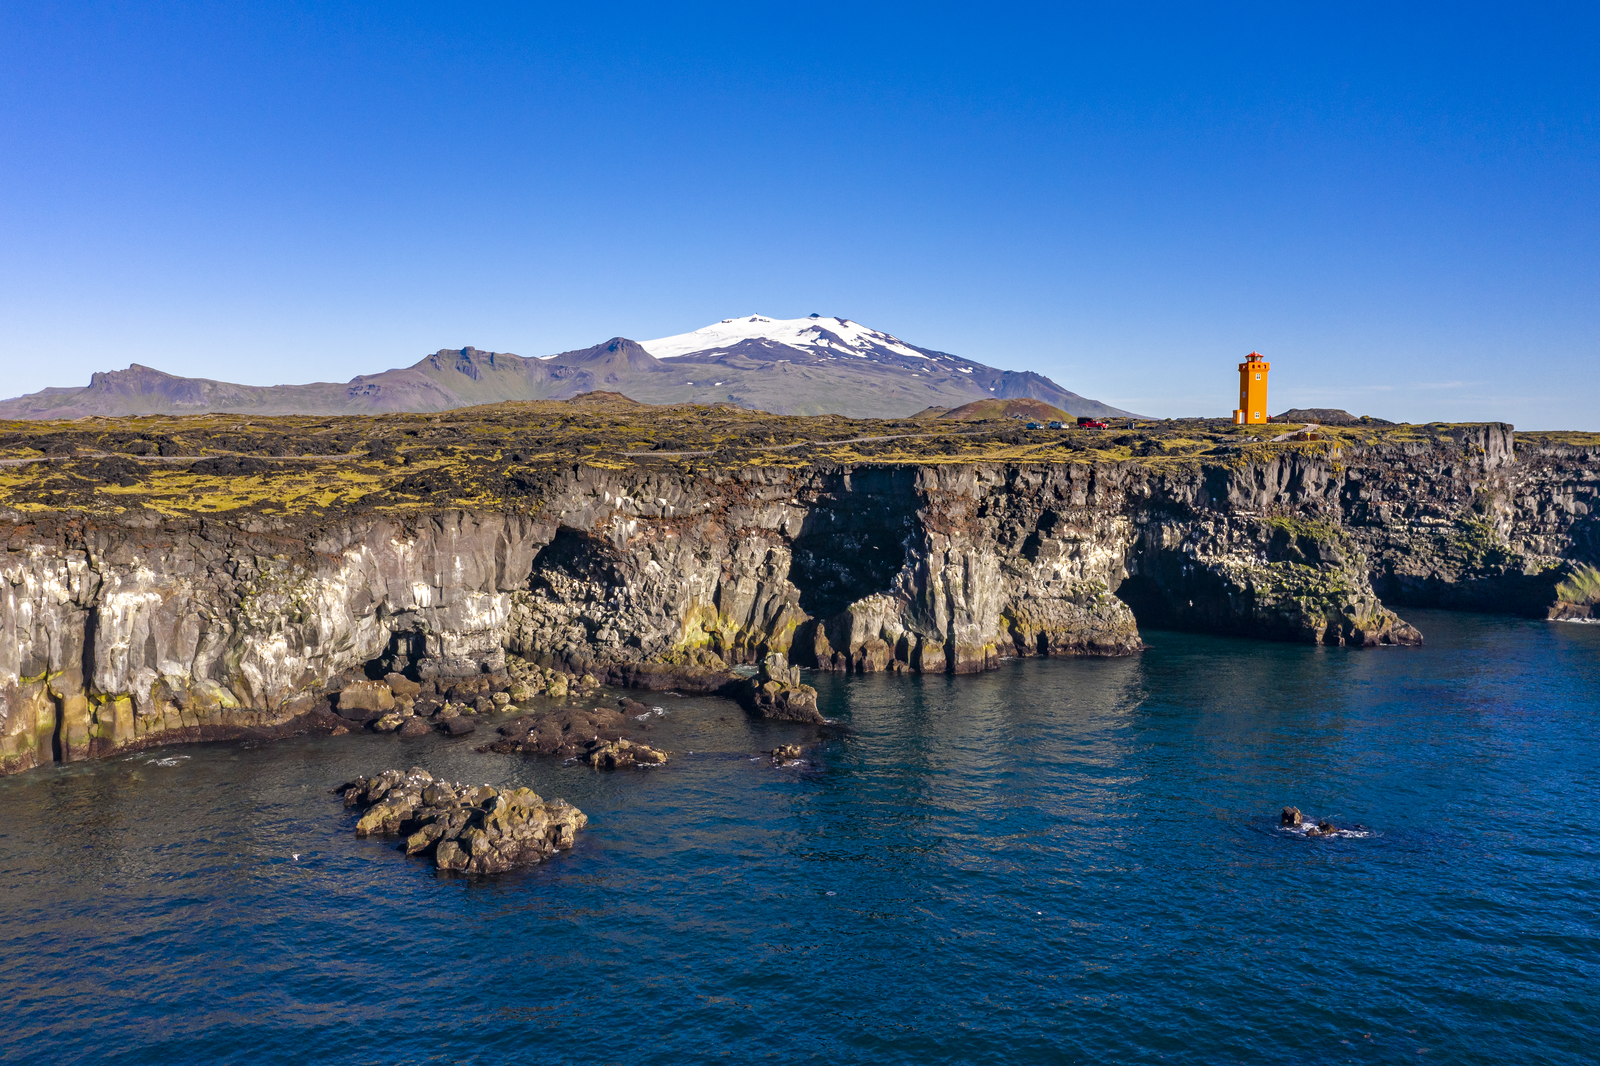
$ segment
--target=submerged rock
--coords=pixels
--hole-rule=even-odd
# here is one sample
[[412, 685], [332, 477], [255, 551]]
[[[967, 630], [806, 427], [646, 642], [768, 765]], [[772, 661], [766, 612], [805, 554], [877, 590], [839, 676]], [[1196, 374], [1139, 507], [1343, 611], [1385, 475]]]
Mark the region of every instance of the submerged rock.
[[498, 873], [516, 866], [536, 864], [573, 845], [576, 832], [587, 825], [587, 816], [561, 799], [547, 801], [527, 788], [500, 790], [486, 785], [467, 787], [434, 779], [428, 771], [415, 767], [409, 771], [387, 770], [373, 777], [361, 777], [338, 788], [346, 807], [363, 811], [355, 826], [357, 836], [405, 836], [405, 853], [432, 857], [438, 868], [473, 873]]

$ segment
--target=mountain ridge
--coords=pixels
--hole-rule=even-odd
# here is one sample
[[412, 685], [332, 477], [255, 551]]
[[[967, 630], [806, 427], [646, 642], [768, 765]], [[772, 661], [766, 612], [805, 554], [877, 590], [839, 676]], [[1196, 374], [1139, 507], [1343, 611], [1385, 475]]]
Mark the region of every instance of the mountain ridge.
[[1035, 372], [1003, 370], [947, 353], [919, 347], [841, 317], [777, 320], [757, 315], [725, 320], [691, 333], [641, 342], [618, 336], [590, 347], [539, 358], [474, 348], [440, 349], [407, 366], [356, 376], [348, 381], [259, 386], [175, 375], [133, 362], [126, 370], [96, 371], [85, 388], [53, 387], [0, 402], [0, 419], [46, 419], [147, 414], [218, 413], [324, 415], [437, 411], [511, 400], [561, 400], [597, 390], [618, 392], [647, 405], [726, 402], [777, 414], [838, 414], [854, 417], [902, 417], [932, 406], [956, 407], [981, 399], [1034, 398], [1075, 414], [1128, 415], [1124, 411], [1069, 391]]

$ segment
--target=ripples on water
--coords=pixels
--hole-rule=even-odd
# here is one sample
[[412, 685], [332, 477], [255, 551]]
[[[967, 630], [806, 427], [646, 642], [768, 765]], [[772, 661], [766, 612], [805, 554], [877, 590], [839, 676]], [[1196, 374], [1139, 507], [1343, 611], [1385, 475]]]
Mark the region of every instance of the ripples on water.
[[[1015, 662], [980, 678], [817, 677], [826, 711], [854, 728], [785, 769], [751, 755], [805, 737], [799, 726], [750, 723], [729, 703], [666, 696], [646, 738], [676, 753], [660, 771], [611, 774], [471, 751], [473, 741], [366, 736], [168, 749], [0, 780], [0, 992], [10, 1008], [0, 1047], [9, 1060], [135, 1062], [679, 1062], [705, 1059], [894, 1062], [1593, 1062], [1600, 1043], [1600, 882], [1595, 831], [1600, 812], [1600, 628], [1413, 611], [1428, 647], [1357, 652], [1153, 633], [1145, 655], [1130, 660]], [[331, 786], [357, 773], [417, 763], [462, 780], [525, 785], [575, 801], [592, 819], [574, 851], [542, 867], [488, 881], [441, 875], [378, 841], [358, 841]], [[1279, 829], [1276, 813], [1287, 803], [1366, 835], [1317, 841]]]

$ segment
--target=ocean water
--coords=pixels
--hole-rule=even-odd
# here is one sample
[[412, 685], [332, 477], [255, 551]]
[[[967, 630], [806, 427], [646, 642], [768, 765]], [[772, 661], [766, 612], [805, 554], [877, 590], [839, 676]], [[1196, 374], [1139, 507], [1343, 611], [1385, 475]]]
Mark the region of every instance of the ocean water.
[[[0, 779], [0, 1000], [7, 1004], [0, 1053], [7, 1061], [151, 1063], [848, 1062], [1593, 1063], [1600, 1048], [1600, 627], [1415, 611], [1427, 647], [1359, 652], [1152, 632], [1145, 655], [1116, 661], [1020, 661], [978, 678], [816, 677], [826, 711], [851, 729], [810, 749], [804, 766], [774, 767], [757, 751], [808, 736], [799, 726], [750, 722], [730, 703], [663, 696], [647, 739], [675, 752], [667, 768], [623, 774], [471, 751], [481, 739], [350, 737], [182, 747]], [[488, 880], [441, 874], [378, 840], [357, 840], [333, 787], [354, 774], [417, 764], [460, 780], [522, 785], [576, 802], [591, 818], [575, 849], [540, 867]], [[1276, 826], [1284, 804], [1359, 831], [1333, 839], [1305, 839]]]

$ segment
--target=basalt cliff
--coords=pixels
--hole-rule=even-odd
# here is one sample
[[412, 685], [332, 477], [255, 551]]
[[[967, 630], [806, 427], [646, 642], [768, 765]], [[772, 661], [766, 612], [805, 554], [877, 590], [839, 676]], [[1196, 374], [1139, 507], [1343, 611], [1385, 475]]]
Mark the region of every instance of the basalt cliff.
[[481, 407], [446, 415], [332, 419], [143, 418], [11, 425], [0, 449], [0, 770], [11, 772], [159, 744], [289, 730], [316, 717], [351, 679], [401, 675], [424, 685], [505, 672], [508, 654], [555, 673], [631, 686], [738, 694], [753, 712], [804, 717], [798, 666], [843, 671], [978, 672], [1009, 656], [1128, 655], [1141, 649], [1140, 625], [1359, 647], [1417, 644], [1424, 638], [1392, 608], [1418, 604], [1576, 618], [1600, 611], [1599, 442], [1583, 437], [1517, 439], [1508, 425], [1357, 428], [1309, 442], [1267, 443], [1219, 423], [1146, 423], [1124, 434], [1036, 433], [998, 422], [929, 432], [925, 424], [757, 416], [721, 407], [644, 409], [619, 399]]

